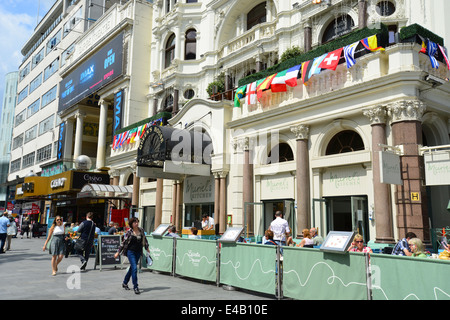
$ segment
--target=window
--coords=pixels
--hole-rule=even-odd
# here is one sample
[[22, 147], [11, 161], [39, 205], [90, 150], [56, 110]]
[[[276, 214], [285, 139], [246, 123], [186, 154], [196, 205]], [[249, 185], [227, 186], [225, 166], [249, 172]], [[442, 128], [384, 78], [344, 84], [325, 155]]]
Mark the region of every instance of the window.
[[28, 154], [24, 156], [23, 155], [22, 164], [22, 168], [26, 168], [34, 165], [35, 156], [35, 152], [33, 152]]
[[327, 147], [326, 151], [326, 155], [338, 154], [343, 153], [358, 151], [360, 150], [364, 150], [364, 144], [361, 138], [357, 132], [350, 130], [346, 130], [340, 132], [333, 137]]
[[184, 94], [184, 98], [187, 99], [192, 99], [195, 95], [195, 91], [193, 89], [189, 89], [185, 91]]
[[29, 129], [30, 130], [25, 131], [24, 144], [25, 144], [36, 138], [37, 130], [37, 125], [36, 125]]
[[24, 109], [24, 110], [20, 112], [20, 113], [16, 115], [15, 120], [15, 126], [17, 126], [25, 121], [25, 117], [26, 109]]
[[59, 66], [58, 64], [59, 60], [59, 58], [58, 56], [46, 69], [45, 67], [44, 74], [44, 81], [45, 81], [58, 70]]
[[22, 146], [23, 144], [23, 133], [13, 139], [13, 141], [12, 150], [16, 150], [15, 149]]
[[39, 98], [29, 106], [28, 105], [27, 112], [27, 119], [31, 117], [33, 115], [39, 111], [40, 107], [40, 98]]
[[164, 68], [168, 68], [174, 58], [175, 52], [175, 36], [173, 33], [169, 38], [166, 44], [165, 51], [165, 61]]
[[67, 48], [67, 49], [62, 52], [61, 57], [61, 63], [60, 65], [61, 67], [65, 65], [67, 58], [74, 50], [74, 44], [73, 44]]
[[11, 160], [11, 164], [10, 173], [16, 172], [20, 170], [21, 168], [21, 160], [19, 157], [19, 159], [12, 161]]
[[[275, 163], [279, 163], [289, 161], [293, 161], [294, 159], [293, 153], [291, 148], [290, 147], [287, 143], [280, 143], [280, 144], [271, 150], [268, 155], [268, 159], [267, 164]], [[276, 153], [278, 153], [278, 158], [276, 154]], [[272, 159], [272, 155], [273, 157], [275, 159]], [[274, 149], [277, 148], [278, 150]]]
[[30, 94], [37, 88], [41, 85], [42, 81], [42, 73], [40, 73], [36, 78], [31, 81], [30, 86], [29, 92]]
[[33, 56], [32, 61], [32, 69], [39, 64], [39, 62], [43, 60], [44, 56], [44, 48], [42, 48], [37, 54]]
[[48, 40], [46, 47], [46, 55], [52, 51], [58, 45], [61, 40], [61, 28], [53, 37]]
[[174, 100], [172, 95], [168, 95], [164, 101], [163, 110], [164, 111], [168, 112], [172, 111], [173, 107], [173, 104]]
[[195, 60], [196, 58], [196, 31], [195, 29], [191, 29], [186, 32], [185, 41], [185, 60]]
[[354, 23], [352, 18], [348, 15], [342, 15], [329, 24], [326, 29], [323, 35], [322, 39], [322, 43], [325, 43], [341, 36], [351, 31], [354, 26]]
[[266, 2], [263, 2], [252, 9], [247, 15], [247, 30], [249, 30], [256, 25], [266, 22]]
[[396, 9], [394, 4], [390, 1], [380, 1], [376, 6], [376, 12], [381, 16], [390, 16], [395, 13]]
[[56, 99], [57, 89], [57, 85], [54, 86], [54, 87], [47, 92], [42, 96], [42, 107], [40, 108], [43, 108], [48, 105], [48, 104]]
[[51, 115], [51, 116], [47, 118], [39, 123], [39, 135], [41, 135], [50, 130], [53, 129], [54, 125], [54, 115]]
[[186, 0], [186, 3], [196, 3], [199, 1], [197, 0]]
[[18, 104], [25, 99], [28, 95], [28, 86], [27, 86], [18, 94], [18, 98], [17, 103]]
[[30, 63], [28, 63], [24, 68], [19, 71], [19, 82], [23, 80], [30, 72]]
[[52, 144], [50, 144], [46, 146], [37, 150], [36, 161], [36, 163], [39, 163], [47, 160], [51, 158], [52, 150]]
[[79, 22], [83, 20], [82, 17], [83, 12], [82, 9], [83, 7], [81, 6], [76, 13], [71, 16], [68, 21], [64, 24], [63, 29], [63, 37], [67, 36], [76, 26]]

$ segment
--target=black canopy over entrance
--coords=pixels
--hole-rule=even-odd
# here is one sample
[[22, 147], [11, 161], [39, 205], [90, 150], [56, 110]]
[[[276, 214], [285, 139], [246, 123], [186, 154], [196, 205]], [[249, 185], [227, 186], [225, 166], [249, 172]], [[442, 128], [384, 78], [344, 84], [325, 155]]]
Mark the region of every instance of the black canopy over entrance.
[[147, 167], [163, 168], [165, 161], [169, 161], [183, 163], [210, 164], [213, 151], [211, 138], [205, 133], [193, 130], [194, 131], [183, 130], [170, 127], [160, 126], [149, 126], [141, 140], [137, 153], [137, 165]]

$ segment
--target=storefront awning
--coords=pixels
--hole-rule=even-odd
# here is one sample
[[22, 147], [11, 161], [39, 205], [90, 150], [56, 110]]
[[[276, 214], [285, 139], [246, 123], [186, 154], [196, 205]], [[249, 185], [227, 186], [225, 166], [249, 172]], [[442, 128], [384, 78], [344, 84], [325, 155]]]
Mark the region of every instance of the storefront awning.
[[130, 185], [126, 186], [109, 185], [101, 184], [86, 184], [77, 195], [77, 198], [103, 198], [116, 199], [131, 198], [133, 191], [133, 186]]

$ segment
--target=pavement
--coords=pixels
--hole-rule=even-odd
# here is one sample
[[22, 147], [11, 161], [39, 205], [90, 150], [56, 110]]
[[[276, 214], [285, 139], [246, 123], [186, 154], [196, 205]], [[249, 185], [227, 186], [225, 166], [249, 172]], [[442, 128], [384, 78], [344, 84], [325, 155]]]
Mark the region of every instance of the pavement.
[[[126, 273], [126, 268], [103, 267], [101, 272], [98, 266], [94, 271], [95, 256], [91, 254], [86, 271], [79, 271], [80, 261], [77, 256], [70, 256], [62, 260], [58, 267], [58, 272], [56, 276], [51, 276], [51, 254], [42, 250], [45, 240], [44, 236], [40, 238], [22, 239], [20, 237], [12, 239], [11, 250], [0, 255], [0, 300], [153, 300], [208, 301], [219, 300], [223, 301], [240, 300], [274, 301], [276, 297], [240, 290], [225, 290], [222, 286], [217, 287], [215, 283], [206, 282], [163, 273], [159, 273], [146, 269], [138, 274], [139, 287], [141, 291], [141, 295], [136, 295], [133, 290], [127, 291], [121, 288], [121, 284]], [[131, 279], [129, 285], [132, 289]]]

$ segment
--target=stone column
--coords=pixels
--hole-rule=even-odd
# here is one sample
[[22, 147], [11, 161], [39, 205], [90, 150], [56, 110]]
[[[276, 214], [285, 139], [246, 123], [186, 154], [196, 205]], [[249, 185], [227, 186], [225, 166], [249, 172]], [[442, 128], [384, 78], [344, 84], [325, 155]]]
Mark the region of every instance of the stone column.
[[304, 27], [304, 49], [306, 53], [312, 49], [312, 33], [311, 22], [309, 19], [305, 22]]
[[413, 232], [426, 243], [430, 244], [430, 230], [427, 203], [427, 197], [426, 188], [424, 182], [424, 167], [423, 158], [419, 153], [419, 145], [423, 145], [422, 136], [422, 117], [425, 111], [426, 107], [423, 102], [416, 100], [403, 100], [389, 104], [388, 109], [392, 118], [392, 130], [394, 145], [402, 145], [404, 154], [401, 158], [401, 165], [403, 185], [396, 186], [395, 201], [397, 208], [397, 219], [398, 237], [403, 238], [407, 232]]
[[158, 106], [158, 100], [159, 99], [155, 98], [153, 100], [153, 112], [152, 116], [155, 116], [157, 114]]
[[154, 223], [155, 228], [159, 226], [162, 222], [162, 213], [163, 193], [163, 189], [164, 179], [158, 177], [157, 182], [156, 190], [155, 209], [155, 225]]
[[358, 25], [359, 29], [363, 29], [363, 28], [367, 27], [367, 4], [366, 0], [359, 0], [358, 3]]
[[[252, 152], [250, 144], [251, 144], [250, 138], [245, 138], [243, 141], [244, 158], [243, 173], [243, 204], [242, 208], [243, 212], [243, 220], [246, 220], [247, 227], [245, 224], [245, 221], [243, 221], [244, 228], [247, 228], [249, 236], [254, 234], [254, 214], [253, 205], [248, 205], [246, 209], [246, 203], [254, 203], [254, 189]], [[246, 212], [246, 217], [244, 216]], [[243, 231], [246, 232], [246, 230]]]
[[385, 106], [376, 106], [376, 107], [362, 111], [364, 112], [362, 113], [370, 119], [372, 130], [372, 163], [373, 177], [374, 199], [374, 214], [376, 229], [376, 243], [395, 243], [392, 220], [392, 211], [390, 195], [390, 185], [386, 184], [380, 182], [380, 164], [379, 153], [382, 149], [379, 144], [387, 145], [386, 132], [386, 124], [387, 112]]
[[98, 142], [97, 146], [96, 167], [97, 169], [105, 166], [106, 150], [106, 144], [107, 122], [108, 103], [105, 100], [100, 100], [100, 116], [99, 121]]
[[296, 162], [296, 191], [297, 213], [297, 234], [301, 234], [301, 229], [310, 228], [311, 221], [310, 188], [310, 178], [309, 155], [309, 149], [308, 145], [309, 139], [309, 126], [303, 125], [302, 124], [291, 127], [291, 131], [296, 135], [296, 157], [295, 155]]
[[214, 211], [215, 215], [214, 218], [217, 223], [219, 223], [220, 211], [220, 176], [219, 172], [214, 172], [214, 184], [215, 182], [214, 189]]
[[173, 116], [177, 114], [179, 110], [179, 89], [174, 89], [174, 93], [173, 98], [174, 98], [173, 103], [173, 107], [172, 114]]
[[226, 231], [226, 222], [227, 218], [226, 209], [226, 180], [227, 172], [221, 172], [220, 175], [220, 208], [219, 213], [220, 213], [218, 217], [220, 219], [217, 221], [215, 222], [219, 224], [219, 233], [222, 234]]
[[82, 140], [84, 125], [84, 119], [87, 115], [83, 112], [79, 111], [76, 114], [76, 129], [75, 138], [74, 155], [74, 159], [81, 155], [82, 151]]
[[137, 208], [139, 207], [139, 203], [140, 185], [140, 179], [137, 175], [136, 169], [136, 164], [134, 164], [133, 169], [133, 186], [132, 205], [133, 207]]
[[182, 221], [182, 214], [183, 194], [183, 179], [182, 181], [181, 179], [177, 185], [177, 191], [176, 195], [177, 199], [176, 212], [176, 219], [173, 224], [176, 228], [176, 229], [178, 233], [181, 229]]

